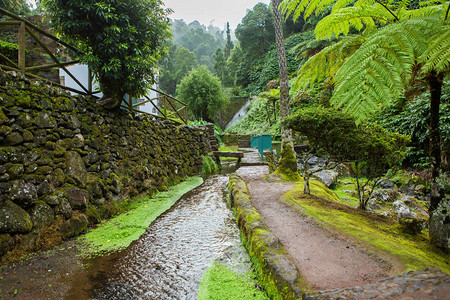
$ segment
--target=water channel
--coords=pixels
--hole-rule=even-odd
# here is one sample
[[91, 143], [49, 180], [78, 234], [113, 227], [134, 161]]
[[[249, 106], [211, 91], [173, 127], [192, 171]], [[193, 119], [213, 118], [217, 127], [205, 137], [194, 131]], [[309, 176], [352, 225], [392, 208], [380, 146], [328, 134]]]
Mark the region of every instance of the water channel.
[[204, 184], [184, 196], [168, 211], [159, 217], [140, 238], [123, 251], [112, 255], [96, 258], [86, 262], [90, 267], [73, 277], [71, 287], [65, 299], [196, 299], [199, 285], [202, 275], [214, 259], [227, 264], [241, 271], [251, 267], [246, 252], [242, 249], [238, 229], [231, 211], [226, 204], [228, 175], [214, 175], [205, 180]]

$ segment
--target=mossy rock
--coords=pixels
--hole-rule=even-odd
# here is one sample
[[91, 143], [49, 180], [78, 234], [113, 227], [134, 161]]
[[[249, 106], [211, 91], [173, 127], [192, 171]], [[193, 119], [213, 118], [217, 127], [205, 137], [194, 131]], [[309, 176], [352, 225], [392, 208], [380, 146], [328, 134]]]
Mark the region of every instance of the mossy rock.
[[54, 213], [52, 209], [46, 202], [42, 201], [38, 201], [31, 211], [30, 213], [31, 217], [34, 227], [38, 228], [47, 227], [51, 225], [54, 221]]
[[9, 118], [5, 115], [2, 109], [0, 107], [0, 125], [5, 123], [9, 122]]
[[81, 214], [76, 216], [75, 216], [68, 220], [63, 223], [60, 229], [61, 237], [62, 235], [63, 240], [66, 240], [72, 237], [78, 236], [82, 233], [87, 231], [88, 225], [89, 224], [88, 219], [85, 214]]
[[8, 168], [7, 173], [9, 174], [10, 178], [14, 180], [15, 179], [20, 178], [24, 173], [24, 165], [22, 164], [15, 164]]
[[4, 255], [9, 251], [13, 249], [14, 245], [14, 240], [11, 236], [10, 234], [0, 234], [0, 257]]
[[81, 187], [85, 187], [87, 182], [88, 174], [87, 170], [86, 170], [84, 162], [81, 157], [78, 153], [73, 151], [68, 151], [65, 155], [67, 180], [72, 179], [74, 180], [77, 185], [78, 183]]
[[24, 210], [19, 206], [11, 201], [6, 201], [5, 205], [0, 209], [0, 233], [26, 233], [32, 231], [33, 224], [30, 215]]
[[12, 132], [6, 137], [5, 144], [8, 145], [17, 145], [21, 144], [24, 140], [23, 136], [18, 132]]

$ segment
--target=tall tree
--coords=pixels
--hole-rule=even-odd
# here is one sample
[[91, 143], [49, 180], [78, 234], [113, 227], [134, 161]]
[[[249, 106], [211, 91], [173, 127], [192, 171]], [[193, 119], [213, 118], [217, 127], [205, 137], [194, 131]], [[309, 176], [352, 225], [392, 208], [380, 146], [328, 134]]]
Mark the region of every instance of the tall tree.
[[107, 1], [95, 0], [88, 1], [80, 0], [67, 1], [63, 0], [42, 0], [46, 13], [50, 16], [51, 22], [57, 32], [64, 38], [75, 44], [85, 53], [79, 57], [81, 61], [88, 64], [98, 79], [104, 95], [101, 101], [105, 108], [112, 109], [118, 109], [126, 92], [136, 97], [145, 94], [146, 88], [154, 83], [157, 72], [157, 63], [164, 53], [166, 40], [170, 37], [168, 11], [162, 8], [162, 0], [111, 0]]
[[220, 47], [219, 46], [213, 56], [214, 60], [214, 66], [213, 64], [214, 69], [216, 72], [217, 76], [221, 79], [222, 83], [225, 81], [226, 71], [226, 60], [224, 54], [224, 53]]
[[231, 32], [229, 22], [227, 22], [227, 27], [226, 32], [227, 38], [224, 52], [225, 58], [226, 60], [230, 56], [231, 52], [234, 47], [233, 43], [231, 40]]
[[189, 75], [182, 79], [181, 83], [177, 86], [177, 94], [179, 98], [187, 103], [189, 108], [198, 120], [204, 120], [212, 123], [215, 115], [226, 103], [227, 99], [223, 93], [221, 84], [218, 77], [210, 73], [208, 69], [204, 66], [200, 66], [189, 73]]
[[[280, 119], [282, 121], [288, 117], [290, 113], [289, 96], [289, 86], [287, 62], [286, 55], [281, 14], [278, 8], [280, 3], [280, 0], [272, 0], [272, 5], [273, 11], [276, 42], [278, 58], [280, 85]], [[292, 140], [292, 135], [291, 130], [282, 125], [281, 124], [282, 142], [282, 151], [277, 171], [286, 174], [297, 174], [297, 163]]]

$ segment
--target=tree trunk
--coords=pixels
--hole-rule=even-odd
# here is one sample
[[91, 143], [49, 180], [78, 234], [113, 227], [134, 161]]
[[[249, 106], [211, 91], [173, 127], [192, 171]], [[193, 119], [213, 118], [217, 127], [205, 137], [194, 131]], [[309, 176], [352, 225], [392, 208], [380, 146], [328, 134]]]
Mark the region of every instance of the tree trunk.
[[[284, 39], [281, 14], [278, 8], [281, 0], [272, 0], [272, 5], [274, 17], [274, 23], [278, 58], [280, 85], [280, 118], [282, 122], [287, 117], [290, 115], [289, 97], [288, 74]], [[288, 172], [297, 173], [297, 167], [293, 145], [291, 130], [285, 128], [281, 124], [282, 146], [291, 149], [286, 149], [285, 153], [290, 153], [289, 158], [292, 161], [292, 153], [294, 161], [286, 163], [282, 162], [286, 159], [282, 155], [280, 158], [280, 165], [289, 166]], [[279, 168], [282, 172], [286, 171]]]
[[[439, 117], [439, 110], [441, 98], [442, 88], [442, 76], [438, 76], [434, 71], [429, 74], [427, 78], [430, 88], [431, 99], [430, 110], [431, 119], [430, 122], [430, 153], [431, 169], [433, 180], [433, 185], [436, 185], [435, 181], [439, 176], [441, 165], [441, 153], [440, 140]], [[441, 199], [439, 192], [439, 187], [435, 186], [432, 189], [431, 201], [429, 211], [431, 215], [438, 205]]]
[[304, 179], [304, 194], [310, 195], [308, 194], [310, 194], [310, 190], [309, 177], [305, 176]]

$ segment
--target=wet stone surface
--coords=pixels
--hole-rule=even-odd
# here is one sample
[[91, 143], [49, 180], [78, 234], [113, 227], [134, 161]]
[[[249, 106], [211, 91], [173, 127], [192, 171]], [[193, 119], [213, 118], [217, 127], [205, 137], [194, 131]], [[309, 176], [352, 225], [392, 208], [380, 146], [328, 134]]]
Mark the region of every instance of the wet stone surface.
[[84, 297], [99, 299], [196, 299], [201, 276], [211, 263], [215, 259], [244, 271], [250, 265], [245, 253], [240, 247], [239, 233], [231, 212], [227, 206], [223, 192], [228, 182], [228, 176], [213, 176], [207, 180], [205, 184], [183, 198], [170, 210], [157, 219], [143, 236], [124, 251], [118, 254], [97, 259], [91, 266], [88, 276], [83, 276], [73, 283], [68, 298], [73, 299]]
[[350, 288], [327, 290], [318, 292], [313, 295], [305, 293], [302, 299], [309, 300], [317, 300], [328, 299], [332, 300], [343, 299], [415, 299], [432, 299], [441, 300], [450, 298], [450, 276], [443, 273], [439, 270], [434, 268], [429, 268], [424, 271], [410, 271], [383, 279], [377, 282], [363, 286], [358, 286]]

